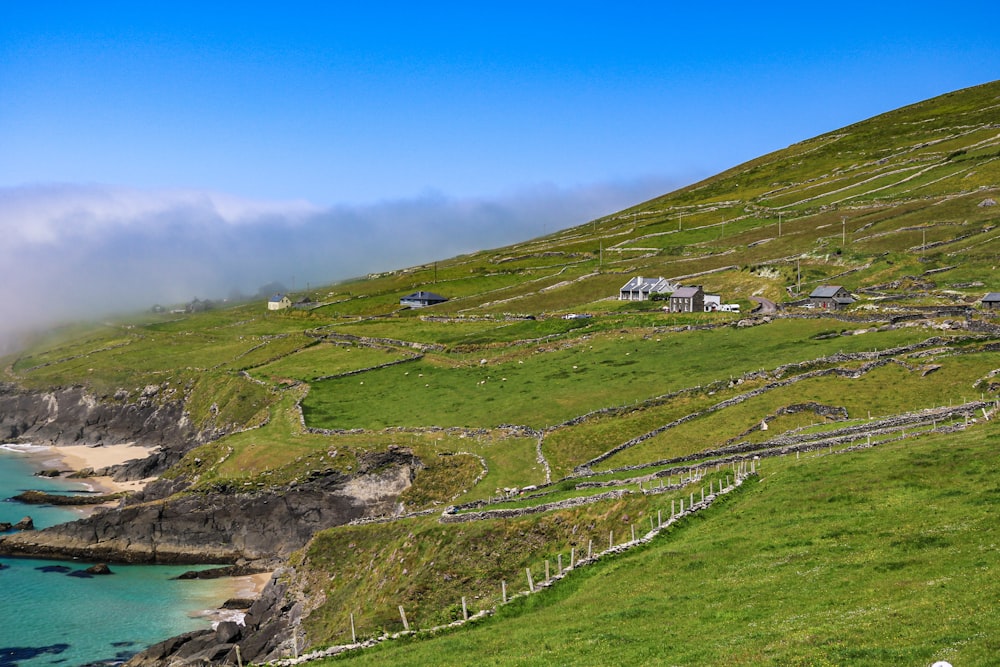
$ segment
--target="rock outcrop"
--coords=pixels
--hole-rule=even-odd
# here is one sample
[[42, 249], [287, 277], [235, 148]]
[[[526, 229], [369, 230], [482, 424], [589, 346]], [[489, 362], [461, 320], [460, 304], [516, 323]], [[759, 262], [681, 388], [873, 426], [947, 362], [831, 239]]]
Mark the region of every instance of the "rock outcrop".
[[360, 469], [350, 476], [332, 471], [275, 490], [231, 493], [183, 490], [185, 482], [165, 480], [150, 487], [146, 493], [122, 501], [118, 507], [99, 512], [81, 520], [36, 531], [12, 534], [0, 539], [0, 554], [133, 563], [234, 563], [241, 560], [274, 562], [303, 546], [316, 531], [364, 517], [394, 514], [400, 493], [409, 487], [420, 463], [408, 450], [394, 450], [359, 458]]
[[127, 662], [125, 667], [185, 667], [208, 664], [261, 663], [286, 656], [289, 652], [290, 629], [297, 621], [301, 613], [300, 604], [290, 601], [287, 583], [290, 572], [279, 569], [245, 615], [242, 623], [231, 621], [220, 622], [215, 629], [190, 632], [153, 645]]
[[118, 444], [133, 443], [149, 446], [161, 446], [164, 450], [159, 459], [135, 465], [137, 472], [128, 478], [136, 479], [163, 471], [189, 448], [219, 436], [219, 433], [202, 433], [187, 419], [182, 400], [178, 397], [175, 401], [158, 395], [150, 389], [133, 398], [122, 392], [113, 396], [97, 397], [82, 387], [72, 387], [43, 392], [25, 390], [10, 384], [0, 384], [0, 442], [23, 441], [46, 445], [83, 444]]

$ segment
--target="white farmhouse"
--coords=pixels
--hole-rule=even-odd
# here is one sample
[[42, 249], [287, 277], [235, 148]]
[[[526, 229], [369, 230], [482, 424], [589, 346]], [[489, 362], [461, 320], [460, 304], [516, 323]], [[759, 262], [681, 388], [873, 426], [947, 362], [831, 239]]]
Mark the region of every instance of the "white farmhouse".
[[291, 300], [286, 294], [275, 294], [268, 300], [268, 310], [273, 311], [282, 310], [291, 307]]
[[647, 278], [639, 276], [633, 278], [620, 289], [619, 300], [632, 301], [644, 301], [650, 299], [653, 294], [662, 293], [671, 293], [679, 286], [662, 277], [656, 278]]

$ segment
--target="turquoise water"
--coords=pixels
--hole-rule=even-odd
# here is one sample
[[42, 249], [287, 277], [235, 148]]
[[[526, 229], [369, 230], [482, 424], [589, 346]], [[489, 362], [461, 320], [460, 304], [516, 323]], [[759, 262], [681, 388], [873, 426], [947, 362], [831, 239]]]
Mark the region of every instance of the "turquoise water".
[[[111, 565], [113, 575], [84, 578], [70, 575], [87, 567], [90, 563], [24, 559], [0, 557], [0, 667], [76, 666], [102, 661], [119, 662], [149, 645], [176, 634], [209, 626], [209, 620], [198, 613], [219, 606], [226, 596], [225, 583], [207, 581], [175, 581], [170, 579], [192, 567]], [[86, 487], [81, 484], [35, 477], [31, 473], [42, 463], [37, 452], [27, 453], [0, 446], [0, 499], [6, 499], [28, 488], [65, 492]], [[15, 523], [28, 514], [40, 528], [79, 517], [77, 511], [54, 507], [30, 506], [0, 500], [0, 522]]]

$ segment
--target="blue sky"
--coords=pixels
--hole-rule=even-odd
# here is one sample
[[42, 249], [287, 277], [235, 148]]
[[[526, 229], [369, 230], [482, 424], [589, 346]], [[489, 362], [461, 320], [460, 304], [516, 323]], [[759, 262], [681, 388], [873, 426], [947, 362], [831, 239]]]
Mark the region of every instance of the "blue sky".
[[[386, 240], [442, 230], [451, 239], [460, 228], [463, 243], [489, 247], [581, 222], [707, 176], [767, 152], [894, 108], [1000, 77], [1000, 43], [995, 33], [1000, 11], [995, 3], [928, 4], [907, 2], [773, 3], [582, 2], [520, 3], [324, 3], [291, 1], [280, 3], [0, 2], [0, 223], [11, 248], [57, 257], [71, 238], [82, 269], [133, 248], [142, 258], [155, 255], [151, 239], [171, 228], [198, 243], [198, 232], [254, 223], [259, 237], [273, 243], [294, 233], [332, 243], [329, 228], [339, 227], [341, 247], [353, 243], [352, 231], [378, 218], [387, 238], [357, 237], [368, 263], [309, 264], [289, 246], [288, 261], [316, 281], [415, 263], [471, 249], [445, 241], [408, 252]], [[220, 266], [216, 278], [161, 284], [139, 273], [151, 289], [131, 300], [219, 290], [233, 269]], [[106, 240], [80, 255], [82, 228]], [[259, 282], [287, 278], [288, 268], [277, 262]], [[239, 276], [244, 288], [257, 277]], [[454, 222], [437, 223], [433, 211]]]

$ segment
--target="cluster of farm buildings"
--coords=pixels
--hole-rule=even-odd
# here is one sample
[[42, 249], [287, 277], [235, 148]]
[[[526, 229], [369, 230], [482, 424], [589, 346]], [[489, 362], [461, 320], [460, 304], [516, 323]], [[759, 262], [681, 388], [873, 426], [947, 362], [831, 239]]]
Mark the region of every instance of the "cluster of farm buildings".
[[[624, 301], [667, 301], [663, 310], [671, 313], [698, 312], [740, 312], [740, 304], [722, 304], [721, 295], [706, 293], [700, 285], [685, 286], [661, 277], [653, 278], [638, 276], [632, 278], [619, 290], [618, 299]], [[846, 288], [838, 285], [821, 285], [812, 291], [807, 299], [796, 304], [804, 307], [831, 310], [839, 309], [854, 303], [856, 299]], [[428, 291], [418, 291], [400, 298], [401, 307], [418, 308], [431, 306], [448, 301], [447, 297]], [[268, 310], [281, 310], [292, 307], [306, 307], [315, 305], [307, 296], [293, 303], [287, 294], [275, 294], [267, 303]], [[1000, 292], [989, 292], [981, 301], [982, 308], [990, 310], [1000, 310]]]
[[739, 304], [722, 304], [721, 295], [705, 293], [702, 286], [684, 286], [661, 277], [657, 278], [649, 278], [638, 276], [629, 280], [619, 291], [618, 300], [630, 301], [663, 300], [669, 302], [663, 309], [670, 312], [712, 312], [716, 311], [739, 312], [740, 308]]

